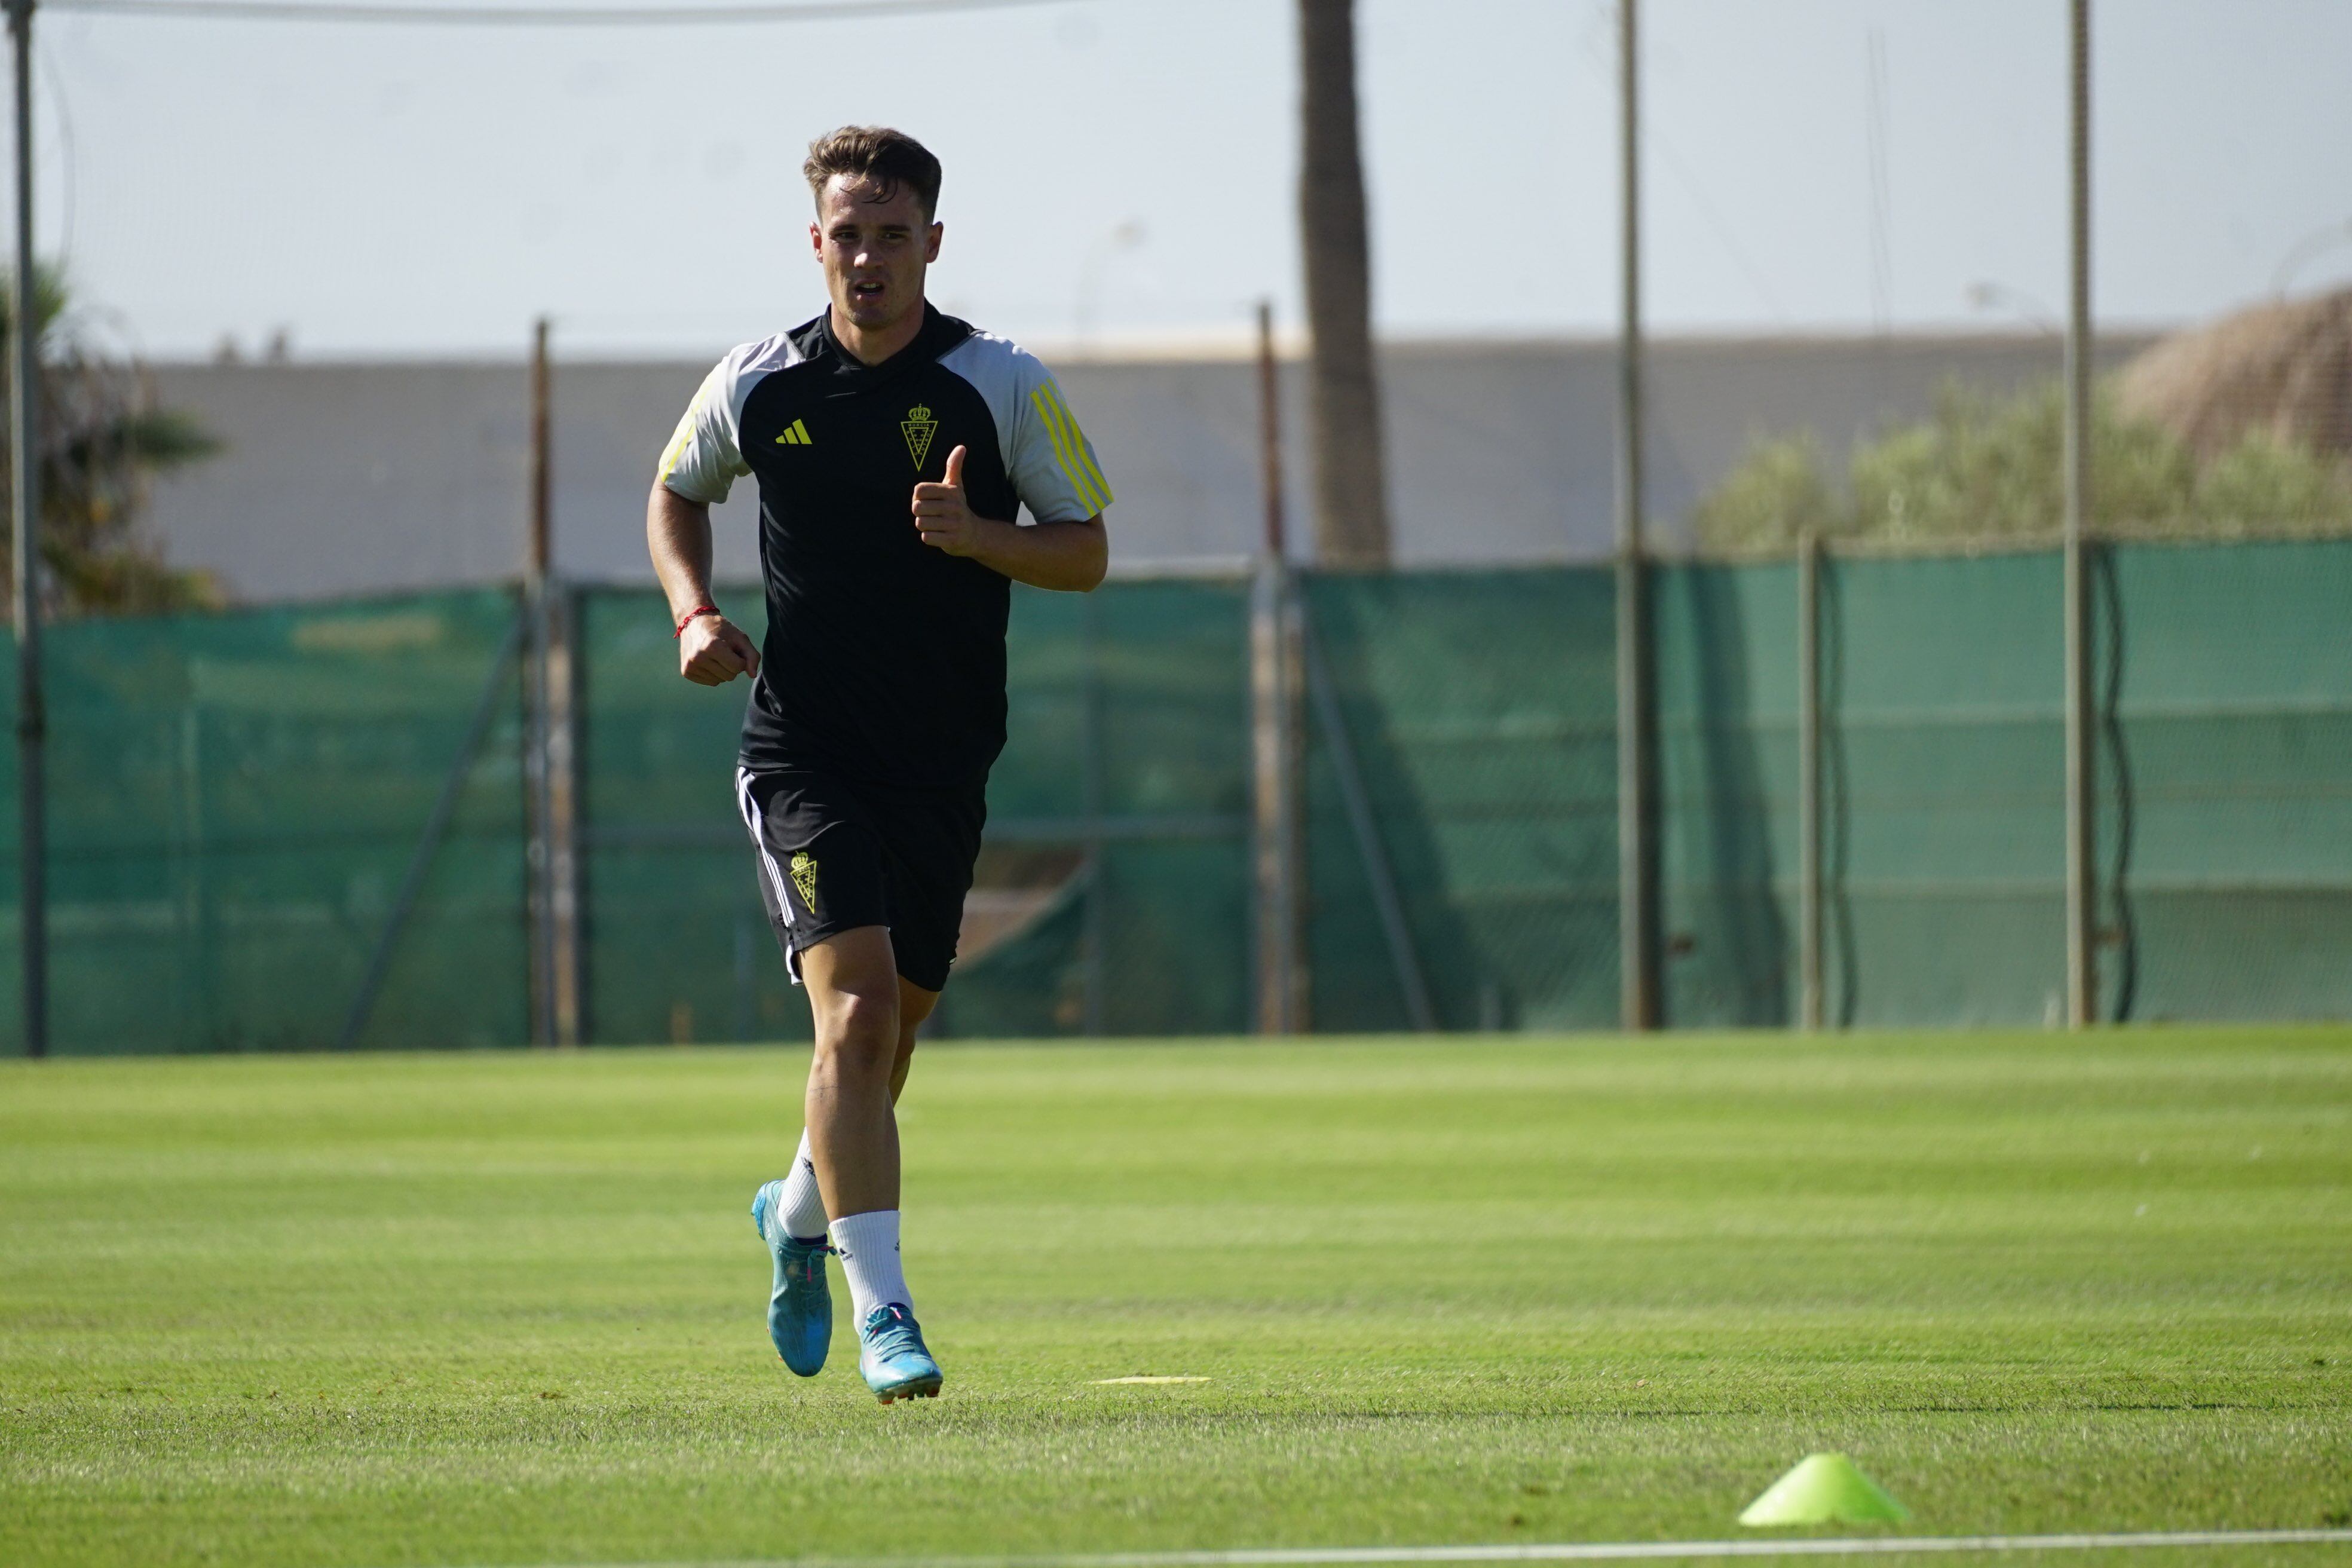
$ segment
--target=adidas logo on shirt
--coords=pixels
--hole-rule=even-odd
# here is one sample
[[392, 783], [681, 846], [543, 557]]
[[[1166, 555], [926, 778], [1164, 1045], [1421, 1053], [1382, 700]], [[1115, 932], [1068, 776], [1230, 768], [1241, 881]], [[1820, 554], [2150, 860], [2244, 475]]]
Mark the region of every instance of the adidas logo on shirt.
[[778, 444], [808, 446], [813, 444], [813, 440], [801, 419], [796, 418], [776, 439]]

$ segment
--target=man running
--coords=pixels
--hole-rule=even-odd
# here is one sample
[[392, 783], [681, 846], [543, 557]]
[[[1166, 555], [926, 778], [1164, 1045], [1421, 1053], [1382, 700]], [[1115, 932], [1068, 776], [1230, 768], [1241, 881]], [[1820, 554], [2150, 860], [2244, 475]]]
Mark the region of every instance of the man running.
[[[810, 237], [831, 298], [827, 311], [792, 331], [735, 348], [703, 382], [661, 458], [647, 512], [648, 546], [677, 632], [681, 675], [705, 686], [752, 678], [735, 785], [767, 907], [794, 978], [809, 989], [816, 1032], [803, 1134], [791, 1174], [759, 1188], [751, 1215], [773, 1258], [770, 1334], [792, 1372], [814, 1376], [825, 1362], [833, 1321], [824, 1255], [838, 1253], [854, 1299], [862, 1373], [879, 1400], [937, 1395], [943, 1379], [915, 1320], [899, 1255], [900, 1158], [893, 1106], [907, 1079], [917, 1032], [947, 982], [985, 815], [984, 782], [1006, 736], [1005, 637], [1011, 583], [1087, 592], [1105, 575], [1109, 487], [1045, 366], [1017, 346], [939, 312], [925, 301], [926, 268], [940, 254], [939, 161], [897, 130], [848, 126], [814, 142], [803, 169], [817, 206]], [[711, 602], [709, 507], [743, 474], [757, 476], [767, 633], [758, 647]]]

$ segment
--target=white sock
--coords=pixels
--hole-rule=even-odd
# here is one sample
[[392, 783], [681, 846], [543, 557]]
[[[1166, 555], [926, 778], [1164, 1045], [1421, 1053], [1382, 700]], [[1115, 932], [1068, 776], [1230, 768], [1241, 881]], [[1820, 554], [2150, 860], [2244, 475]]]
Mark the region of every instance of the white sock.
[[833, 1222], [830, 1234], [853, 1293], [855, 1322], [861, 1330], [868, 1315], [877, 1307], [897, 1302], [911, 1311], [913, 1305], [903, 1277], [899, 1242], [899, 1210], [885, 1210], [849, 1215]]
[[814, 1165], [809, 1137], [804, 1130], [799, 1143], [793, 1169], [785, 1179], [778, 1203], [777, 1216], [788, 1237], [805, 1242], [823, 1239], [827, 1235], [827, 1216]]

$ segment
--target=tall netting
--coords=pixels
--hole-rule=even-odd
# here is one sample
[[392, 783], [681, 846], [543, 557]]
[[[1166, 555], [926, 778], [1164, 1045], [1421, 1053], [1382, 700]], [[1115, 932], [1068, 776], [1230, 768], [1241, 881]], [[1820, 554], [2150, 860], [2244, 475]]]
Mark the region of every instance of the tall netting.
[[2184, 547], [2140, 546], [2116, 550], [2094, 604], [2103, 608], [2102, 837], [2110, 1015], [2143, 1019], [2341, 1017], [2352, 1014], [2352, 541]]
[[[530, 968], [518, 603], [498, 591], [57, 626], [49, 646], [53, 1036], [63, 1053], [518, 1045], [528, 1037]], [[1305, 577], [1314, 698], [1305, 707], [1306, 934], [1315, 1029], [1411, 1027], [1415, 984], [1444, 1029], [1609, 1027], [1618, 1016], [1613, 588], [1605, 570], [1562, 568]], [[2102, 545], [2092, 553], [2100, 1016], [2148, 1020], [2352, 1016], [2352, 541]], [[1084, 596], [1017, 593], [1011, 641], [1012, 741], [992, 780], [990, 826], [939, 1032], [953, 1037], [1227, 1033], [1248, 1027], [1254, 990], [1246, 593], [1233, 580], [1134, 580]], [[1967, 555], [1832, 554], [1820, 573], [1825, 1019], [1833, 1026], [2048, 1022], [2062, 1011], [2064, 844], [2057, 557], [2048, 550]], [[682, 683], [658, 596], [603, 589], [573, 596], [585, 1038], [599, 1043], [807, 1037], [809, 1016], [768, 935], [730, 785], [743, 689]], [[1676, 1026], [1790, 1025], [1798, 989], [1798, 574], [1787, 562], [1668, 565], [1654, 574], [1665, 1018]], [[14, 900], [14, 809], [0, 887]]]
[[[488, 591], [215, 615], [83, 621], [54, 626], [47, 640], [50, 987], [55, 1049], [78, 1054], [331, 1047], [339, 1044], [402, 1047], [514, 1045], [525, 1038], [527, 1001], [517, 606], [510, 594]], [[19, 992], [14, 748], [0, 763], [7, 795], [4, 974], [11, 999]], [[347, 1029], [372, 966], [380, 982], [355, 1029]], [[8, 1048], [21, 1049], [11, 1008]]]
[[[2053, 554], [1830, 561], [1822, 571], [1825, 1021], [1834, 1024], [2038, 1022], [2063, 1018], [2064, 846], [2059, 569]], [[1774, 649], [1781, 664], [1794, 666], [1793, 639]]]
[[[2340, 628], [2352, 589], [2352, 542], [2105, 545], [2092, 556], [2100, 1016], [2115, 1020], [2352, 1016], [2352, 646]], [[2059, 560], [2047, 551], [1825, 561], [1821, 585], [1822, 880], [1827, 1022], [1833, 1026], [2053, 1023], [2063, 1017], [2064, 880]], [[1607, 1026], [1617, 1016], [1612, 608], [1605, 573], [1569, 572], [1317, 578], [1307, 591], [1382, 852], [1438, 1023], [1449, 1026]], [[1657, 664], [1664, 1013], [1670, 1026], [1784, 1026], [1795, 1020], [1800, 936], [1798, 573], [1787, 563], [1666, 565], [1652, 576]], [[1400, 1028], [1410, 1015], [1328, 734], [1313, 737], [1308, 796], [1314, 1019], [1319, 1028]]]
[[[2352, 1005], [2352, 665], [2341, 630], [2352, 542], [2102, 545], [2091, 554], [2099, 1015], [2109, 1019], [2344, 1016]], [[1822, 772], [1826, 1019], [1832, 1024], [2054, 1023], [2063, 1015], [2063, 773], [2058, 560], [2052, 552], [1832, 560], [1822, 569]], [[1797, 587], [1787, 565], [1678, 565], [1657, 574], [1666, 1014], [1673, 1024], [1788, 1022], [1797, 980]]]
[[[1435, 1023], [1449, 1028], [1603, 1027], [1615, 1019], [1617, 955], [1612, 588], [1606, 572], [1539, 570], [1314, 577], [1305, 584], [1311, 636], [1323, 658], [1344, 734], [1317, 721], [1310, 729], [1307, 793], [1312, 1016], [1318, 1028], [1341, 1030], [1409, 1027], [1403, 964], [1419, 970]], [[1384, 860], [1411, 948], [1403, 953], [1383, 930], [1376, 878]], [[1349, 793], [1359, 792], [1377, 825], [1380, 854], [1370, 857], [1350, 817]]]
[[[1664, 1014], [1678, 1024], [1776, 1025], [1789, 1021], [1797, 983], [1797, 608], [1793, 571], [1784, 565], [1682, 565], [1660, 569], [1652, 577], [1657, 659], [1661, 910]], [[1614, 812], [1614, 778], [1606, 803]]]
[[[770, 932], [734, 792], [734, 764], [747, 689], [740, 680], [714, 689], [682, 680], [665, 600], [653, 590], [599, 589], [578, 595], [573, 612], [577, 668], [575, 742], [579, 767], [583, 1038], [600, 1041], [705, 1041], [809, 1037], [811, 1021], [804, 995], [791, 983]], [[764, 606], [757, 588], [736, 585], [718, 593], [731, 616], [755, 637], [764, 632]]]

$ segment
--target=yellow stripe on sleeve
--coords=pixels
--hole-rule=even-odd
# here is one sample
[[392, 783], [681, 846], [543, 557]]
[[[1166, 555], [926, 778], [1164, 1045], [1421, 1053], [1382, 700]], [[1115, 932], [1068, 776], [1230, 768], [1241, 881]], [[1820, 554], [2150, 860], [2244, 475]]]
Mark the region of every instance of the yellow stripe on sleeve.
[[1065, 427], [1064, 415], [1050, 394], [1050, 382], [1033, 390], [1033, 403], [1051, 438], [1057, 459], [1080, 503], [1087, 507], [1090, 513], [1100, 513], [1108, 504], [1096, 489], [1078, 453], [1082, 448], [1074, 443], [1075, 423]]
[[1092, 510], [1094, 506], [1083, 472], [1073, 461], [1069, 452], [1066, 435], [1060, 424], [1056, 414], [1042, 384], [1032, 393], [1033, 405], [1050, 438], [1057, 460], [1079, 501]]
[[1093, 511], [1099, 513], [1108, 505], [1111, 499], [1107, 484], [1094, 466], [1084, 434], [1059, 395], [1056, 384], [1048, 381], [1042, 389], [1065, 436], [1068, 463], [1072, 468], [1076, 485]]
[[1076, 419], [1061, 398], [1055, 384], [1049, 382], [1045, 385], [1049, 396], [1060, 411], [1072, 437], [1073, 451], [1093, 479], [1093, 487], [1100, 500], [1097, 512], [1115, 500], [1107, 479], [1095, 461], [1090, 447]]

